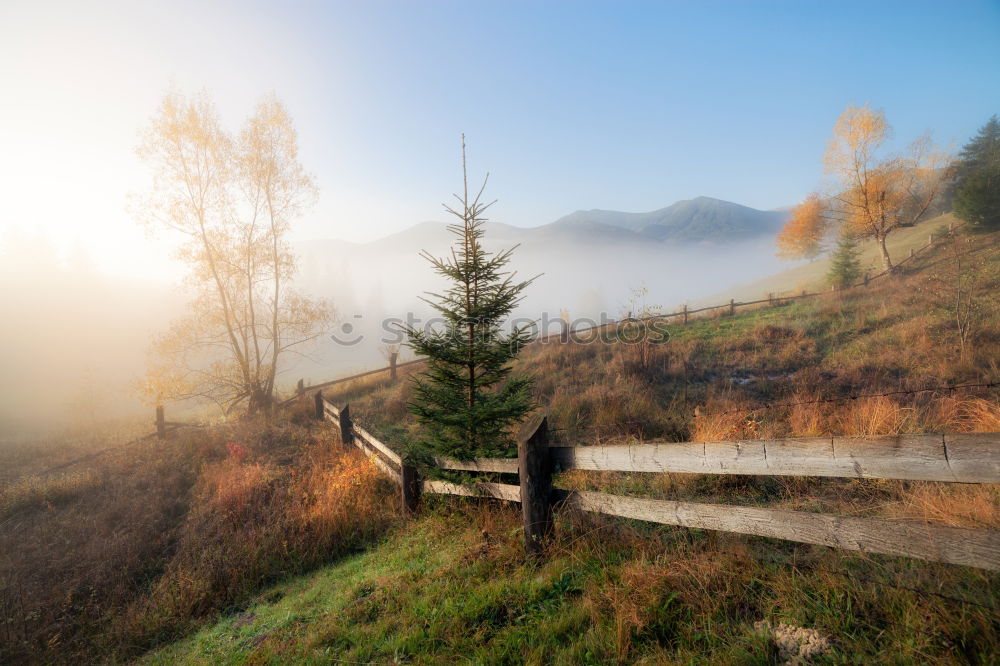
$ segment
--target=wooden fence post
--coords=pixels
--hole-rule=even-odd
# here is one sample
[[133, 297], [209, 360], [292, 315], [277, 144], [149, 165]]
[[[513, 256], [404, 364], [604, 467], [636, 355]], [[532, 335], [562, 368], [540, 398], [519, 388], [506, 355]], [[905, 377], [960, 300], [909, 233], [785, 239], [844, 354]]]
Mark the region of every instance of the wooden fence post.
[[298, 381], [296, 389], [296, 394], [299, 396], [303, 395], [305, 391], [304, 388], [304, 379], [300, 378]]
[[915, 250], [912, 246], [910, 249], [910, 258], [913, 258], [915, 254]]
[[932, 233], [928, 235], [928, 241], [927, 245], [929, 246], [933, 244], [934, 238]]
[[731, 298], [729, 306], [729, 313], [732, 317], [735, 313], [735, 300]]
[[314, 418], [318, 420], [324, 420], [325, 416], [324, 404], [324, 400], [322, 394], [322, 390], [316, 392], [315, 397], [314, 395], [315, 407]]
[[683, 324], [687, 324], [688, 322], [688, 306], [686, 302], [683, 306]]
[[401, 502], [403, 514], [409, 516], [415, 514], [420, 498], [420, 487], [418, 473], [415, 467], [408, 465], [404, 462], [401, 466]]
[[552, 493], [552, 475], [553, 467], [550, 455], [547, 428], [547, 417], [543, 415], [532, 433], [518, 444], [518, 466], [520, 481], [520, 495], [524, 528], [524, 542], [527, 555], [534, 560], [542, 555], [544, 543], [553, 532], [553, 523], [551, 497]]
[[389, 360], [390, 380], [395, 381], [397, 378], [397, 367], [398, 351], [394, 351], [390, 353]]
[[156, 425], [157, 437], [160, 439], [164, 439], [166, 435], [166, 428], [164, 412], [164, 407], [161, 405], [156, 405]]
[[354, 441], [353, 423], [350, 416], [349, 404], [345, 404], [343, 408], [339, 410], [339, 427], [342, 444], [346, 447], [353, 445]]
[[869, 273], [867, 272], [866, 271], [863, 277], [863, 283], [864, 287], [868, 287], [869, 283]]

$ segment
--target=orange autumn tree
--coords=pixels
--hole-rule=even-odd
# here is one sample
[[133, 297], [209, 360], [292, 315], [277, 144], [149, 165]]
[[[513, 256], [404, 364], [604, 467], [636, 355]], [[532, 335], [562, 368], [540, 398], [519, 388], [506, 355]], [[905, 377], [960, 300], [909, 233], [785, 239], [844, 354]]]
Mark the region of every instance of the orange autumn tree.
[[891, 128], [882, 111], [866, 107], [847, 107], [836, 123], [824, 160], [826, 173], [831, 177], [830, 193], [825, 203], [817, 198], [808, 200], [797, 209], [778, 237], [779, 252], [787, 256], [806, 256], [820, 243], [830, 224], [835, 224], [857, 237], [875, 240], [884, 268], [891, 271], [893, 264], [886, 245], [887, 236], [897, 229], [918, 223], [941, 195], [946, 157], [937, 150], [927, 136], [919, 137], [903, 154], [885, 154], [884, 147], [891, 135]]
[[806, 200], [794, 208], [788, 221], [779, 233], [777, 238], [778, 254], [783, 257], [812, 259], [819, 255], [823, 249], [822, 240], [827, 230], [827, 220], [824, 216], [824, 205], [818, 194], [814, 193], [808, 196]]
[[213, 104], [204, 93], [189, 98], [174, 92], [165, 96], [137, 151], [153, 171], [153, 185], [134, 212], [151, 228], [168, 230], [181, 239], [180, 257], [189, 267], [188, 279], [195, 295], [188, 314], [154, 342], [146, 393], [158, 400], [206, 399], [216, 403], [227, 413], [240, 406], [249, 414], [270, 411], [275, 399], [275, 382], [282, 360], [319, 335], [332, 314], [327, 304], [304, 297], [291, 287], [297, 264], [287, 239], [291, 223], [315, 200], [316, 186], [298, 161], [297, 136], [289, 113], [273, 95], [262, 99], [238, 136], [233, 136], [222, 127]]

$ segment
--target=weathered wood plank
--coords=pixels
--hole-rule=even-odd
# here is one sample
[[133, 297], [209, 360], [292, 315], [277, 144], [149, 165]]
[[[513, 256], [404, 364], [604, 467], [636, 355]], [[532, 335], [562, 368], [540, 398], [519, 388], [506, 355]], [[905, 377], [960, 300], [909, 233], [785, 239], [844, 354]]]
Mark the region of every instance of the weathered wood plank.
[[951, 481], [974, 483], [1000, 483], [1000, 433], [977, 433], [960, 435], [920, 434], [860, 438], [830, 437], [711, 442], [657, 443], [611, 446], [550, 447], [553, 462], [561, 469], [603, 470], [609, 471], [840, 477]]
[[913, 434], [909, 435], [881, 436], [861, 438], [833, 437], [833, 454], [837, 463], [851, 465], [857, 478], [887, 478], [934, 481], [960, 481], [965, 480], [956, 477], [948, 461], [942, 434]]
[[335, 420], [339, 419], [340, 411], [336, 406], [329, 402], [324, 399], [323, 402], [324, 413], [330, 416]]
[[490, 497], [515, 502], [520, 502], [520, 487], [516, 485], [482, 482], [472, 485], [465, 485], [436, 480], [426, 480], [421, 483], [422, 492], [427, 493], [485, 497]]
[[379, 449], [372, 446], [368, 441], [361, 437], [354, 437], [353, 444], [368, 456], [374, 458], [378, 462], [382, 463], [392, 469], [395, 474], [399, 474], [402, 465], [386, 459]]
[[566, 507], [617, 516], [691, 528], [718, 530], [827, 546], [843, 549], [903, 556], [1000, 571], [1000, 530], [956, 528], [933, 525], [911, 521], [898, 521], [735, 506], [641, 499], [594, 492], [557, 491], [557, 496], [562, 497]]
[[379, 452], [392, 462], [398, 465], [402, 464], [401, 457], [384, 444], [377, 439], [367, 431], [354, 422], [353, 427], [355, 435], [365, 440], [368, 444]]
[[995, 433], [981, 434], [976, 432], [966, 434], [945, 434], [944, 441], [948, 462], [957, 479], [965, 482], [996, 483], [1000, 481], [1000, 434]]
[[359, 449], [382, 471], [390, 477], [393, 481], [399, 485], [403, 483], [400, 471], [394, 468], [390, 463], [383, 459], [379, 453], [360, 437], [356, 437], [353, 441], [354, 445]]
[[[376, 466], [393, 480], [398, 485], [402, 485], [403, 481], [399, 472], [392, 468], [392, 466], [377, 455], [370, 455], [369, 457]], [[363, 446], [359, 444], [359, 448], [365, 449]]]
[[482, 472], [509, 473], [518, 474], [518, 461], [514, 458], [482, 458], [465, 461], [447, 458], [436, 458], [435, 461], [440, 468], [445, 469]]

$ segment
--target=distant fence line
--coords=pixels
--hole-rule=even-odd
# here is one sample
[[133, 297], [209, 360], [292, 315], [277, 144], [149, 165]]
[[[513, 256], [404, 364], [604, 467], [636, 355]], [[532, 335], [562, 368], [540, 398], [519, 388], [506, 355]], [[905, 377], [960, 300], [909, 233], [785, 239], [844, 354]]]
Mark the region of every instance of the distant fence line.
[[553, 531], [553, 510], [573, 509], [677, 526], [733, 532], [865, 552], [889, 554], [1000, 571], [1000, 529], [946, 527], [914, 521], [856, 517], [765, 508], [645, 499], [598, 492], [565, 490], [553, 487], [553, 474], [568, 470], [743, 475], [808, 476], [974, 483], [1000, 483], [1000, 433], [948, 434], [915, 434], [869, 437], [824, 437], [680, 443], [658, 442], [612, 446], [549, 446], [547, 418], [538, 418], [519, 439], [517, 459], [475, 459], [466, 461], [438, 458], [440, 469], [518, 475], [519, 485], [491, 482], [464, 484], [421, 478], [416, 468], [352, 420], [348, 404], [338, 409], [319, 392], [315, 393], [315, 418], [334, 423], [345, 446], [356, 446], [370, 456], [375, 465], [399, 486], [403, 514], [415, 512], [422, 494], [441, 494], [492, 498], [521, 503], [526, 551], [533, 557], [540, 556]]
[[[683, 324], [687, 324], [691, 318], [699, 319], [707, 313], [735, 315], [737, 309], [754, 306], [778, 306], [798, 300], [812, 298], [828, 294], [838, 290], [832, 287], [830, 291], [809, 292], [803, 289], [800, 293], [785, 292], [769, 293], [766, 298], [743, 302], [732, 299], [727, 303], [690, 309], [685, 302], [679, 311], [659, 313], [634, 317], [630, 315], [624, 319], [572, 329], [565, 323], [559, 332], [550, 334], [541, 332], [531, 341], [544, 343], [558, 338], [561, 342], [569, 342], [573, 336], [594, 331], [599, 331], [632, 323], [678, 319]], [[396, 379], [398, 369], [426, 362], [426, 357], [416, 358], [402, 363], [398, 363], [398, 353], [393, 352], [387, 366], [307, 386], [301, 378], [296, 388], [296, 394], [278, 404], [288, 405], [301, 395], [343, 383], [388, 372], [391, 379]], [[933, 233], [929, 234], [927, 243], [919, 248], [912, 248], [905, 258], [897, 262], [891, 270], [885, 270], [871, 275], [866, 272], [860, 281], [845, 288], [868, 287], [872, 282], [892, 274], [895, 270], [922, 255], [942, 239], [946, 238], [956, 229], [966, 225], [950, 223], [947, 235], [936, 238]]]

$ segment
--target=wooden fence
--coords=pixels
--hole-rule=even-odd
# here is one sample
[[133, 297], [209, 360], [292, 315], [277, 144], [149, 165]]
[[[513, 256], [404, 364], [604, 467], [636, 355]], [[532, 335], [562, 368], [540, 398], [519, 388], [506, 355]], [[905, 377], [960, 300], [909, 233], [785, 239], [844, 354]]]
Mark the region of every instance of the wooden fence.
[[[559, 332], [551, 334], [538, 334], [533, 341], [542, 343], [558, 339], [562, 342], [569, 342], [572, 337], [591, 332], [597, 333], [631, 323], [642, 322], [676, 320], [676, 323], [686, 324], [692, 319], [712, 315], [734, 316], [738, 308], [761, 306], [781, 306], [797, 300], [818, 297], [832, 292], [828, 291], [809, 292], [804, 290], [798, 293], [785, 292], [768, 294], [766, 298], [742, 302], [732, 299], [727, 303], [690, 309], [686, 303], [677, 312], [661, 313], [636, 317], [629, 316], [623, 320], [615, 320], [591, 326], [570, 329], [565, 324]], [[392, 379], [397, 378], [397, 369], [425, 362], [427, 358], [421, 357], [401, 363], [397, 362], [397, 354], [392, 353], [387, 366], [308, 386], [300, 379], [296, 388], [296, 394], [279, 404], [285, 405], [291, 403], [299, 396], [339, 384], [384, 373]], [[927, 243], [919, 248], [911, 248], [910, 254], [895, 264], [894, 270], [922, 255], [946, 236], [936, 238], [930, 233]], [[890, 275], [892, 271], [885, 270], [873, 275], [866, 273], [860, 281], [851, 287], [868, 287], [872, 282]], [[948, 235], [960, 227], [964, 224], [949, 226]]]
[[896, 555], [1000, 571], [1000, 530], [950, 527], [912, 521], [835, 515], [752, 507], [645, 499], [597, 492], [565, 490], [553, 487], [553, 475], [566, 469], [634, 472], [834, 477], [974, 483], [1000, 483], [1000, 433], [970, 434], [918, 434], [870, 437], [825, 437], [713, 442], [653, 443], [612, 446], [549, 446], [546, 418], [535, 420], [518, 443], [518, 459], [436, 460], [441, 469], [518, 475], [519, 485], [491, 482], [460, 484], [420, 478], [417, 471], [392, 450], [350, 419], [349, 407], [337, 408], [315, 393], [316, 418], [334, 422], [344, 443], [362, 449], [401, 489], [401, 505], [406, 514], [415, 510], [422, 493], [486, 497], [521, 503], [527, 553], [538, 558], [553, 530], [553, 510], [561, 507], [683, 527], [726, 531], [873, 553]]

